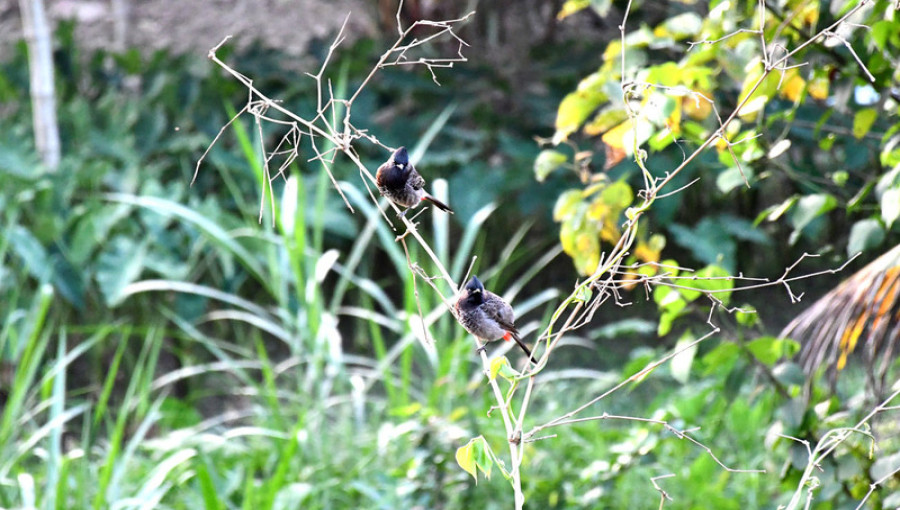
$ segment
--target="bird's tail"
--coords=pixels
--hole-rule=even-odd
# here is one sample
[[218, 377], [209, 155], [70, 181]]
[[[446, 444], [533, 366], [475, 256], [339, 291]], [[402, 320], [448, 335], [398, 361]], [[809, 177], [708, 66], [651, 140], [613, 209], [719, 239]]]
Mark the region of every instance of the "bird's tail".
[[442, 210], [451, 214], [455, 213], [449, 206], [429, 195], [425, 195], [421, 200], [427, 200], [433, 203], [437, 207]]
[[504, 339], [509, 340], [510, 336], [515, 341], [526, 354], [529, 358], [532, 363], [537, 364], [537, 361], [534, 357], [531, 351], [527, 346], [521, 339], [517, 333], [508, 330], [504, 336]]

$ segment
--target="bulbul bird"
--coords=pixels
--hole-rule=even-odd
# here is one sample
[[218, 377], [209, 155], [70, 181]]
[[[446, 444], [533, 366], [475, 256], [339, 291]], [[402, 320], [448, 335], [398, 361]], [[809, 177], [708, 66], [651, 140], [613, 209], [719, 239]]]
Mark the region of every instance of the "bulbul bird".
[[420, 175], [409, 161], [408, 153], [405, 147], [399, 147], [387, 161], [378, 168], [375, 176], [378, 189], [382, 195], [398, 205], [407, 208], [400, 214], [402, 215], [410, 208], [415, 208], [422, 200], [430, 200], [437, 208], [452, 214], [453, 210], [448, 206], [433, 197], [424, 190], [425, 182], [424, 178]]
[[528, 356], [532, 362], [536, 363], [530, 350], [521, 339], [518, 331], [514, 324], [514, 314], [512, 308], [504, 299], [485, 289], [477, 276], [473, 276], [466, 285], [455, 305], [456, 316], [461, 325], [471, 334], [486, 342], [502, 339], [508, 341], [512, 339], [519, 345]]

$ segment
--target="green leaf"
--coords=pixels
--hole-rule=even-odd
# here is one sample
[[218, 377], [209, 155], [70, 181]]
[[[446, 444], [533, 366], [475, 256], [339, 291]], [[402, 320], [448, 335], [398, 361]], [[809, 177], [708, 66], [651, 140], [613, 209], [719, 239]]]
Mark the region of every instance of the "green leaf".
[[702, 358], [705, 366], [704, 375], [708, 375], [719, 370], [725, 369], [729, 369], [740, 356], [740, 349], [736, 344], [729, 342], [723, 342], [711, 350]]
[[607, 101], [607, 96], [602, 90], [602, 85], [609, 79], [601, 73], [593, 73], [580, 82], [577, 90], [565, 96], [560, 103], [555, 124], [556, 130], [553, 140], [555, 145], [562, 142], [573, 132], [579, 129], [586, 119], [603, 103]]
[[[699, 345], [695, 344], [674, 356], [671, 360], [671, 373], [674, 379], [682, 384], [687, 384], [689, 377], [691, 368]], [[676, 352], [681, 350], [696, 340], [694, 336], [689, 329], [681, 337], [676, 344], [674, 349]]]
[[738, 187], [746, 186], [752, 179], [754, 175], [750, 167], [744, 167], [742, 172], [741, 167], [733, 166], [728, 168], [719, 174], [716, 179], [716, 183], [717, 187], [722, 193], [726, 194]]
[[735, 319], [741, 326], [751, 327], [759, 322], [759, 316], [754, 307], [746, 304], [739, 307], [742, 309], [735, 311]]
[[138, 243], [131, 239], [121, 236], [117, 236], [108, 243], [105, 249], [100, 255], [97, 263], [96, 280], [108, 306], [114, 306], [122, 300], [125, 287], [136, 280], [139, 276], [144, 266], [144, 259], [146, 254], [147, 242]]
[[493, 454], [489, 446], [482, 435], [472, 439], [465, 445], [457, 449], [456, 454], [457, 463], [474, 478], [477, 485], [477, 470], [482, 471], [486, 478], [490, 479], [493, 462]]
[[568, 158], [563, 154], [554, 150], [543, 150], [536, 159], [534, 165], [534, 170], [535, 176], [538, 182], [543, 182], [547, 176], [566, 162]]
[[753, 340], [747, 344], [747, 348], [752, 355], [762, 363], [768, 366], [774, 366], [777, 361], [783, 357], [789, 357], [795, 355], [800, 345], [792, 340], [779, 338], [771, 336], [766, 336]]
[[499, 375], [508, 381], [512, 381], [519, 377], [521, 374], [512, 368], [508, 360], [505, 356], [500, 356], [492, 360], [490, 366], [490, 380], [495, 380], [498, 375]]
[[671, 35], [677, 40], [688, 36], [692, 36], [698, 34], [702, 28], [703, 20], [698, 14], [691, 12], [687, 12], [672, 17], [666, 20], [662, 25], [665, 29], [666, 35]]
[[684, 299], [690, 302], [698, 298], [701, 294], [710, 293], [727, 305], [730, 298], [730, 292], [734, 287], [734, 282], [727, 270], [717, 265], [708, 265], [694, 274], [692, 278], [688, 279], [679, 279], [679, 283], [688, 288], [679, 289]]
[[574, 213], [578, 206], [582, 202], [583, 192], [580, 190], [568, 190], [559, 196], [555, 204], [553, 212], [553, 219], [558, 222], [568, 218]]
[[885, 233], [881, 223], [876, 219], [869, 218], [858, 221], [851, 228], [847, 248], [848, 256], [852, 256], [858, 253], [863, 252], [878, 246], [884, 241]]
[[854, 115], [853, 126], [853, 134], [856, 139], [860, 139], [868, 133], [875, 120], [877, 119], [878, 113], [874, 108], [867, 108], [859, 111]]
[[18, 255], [22, 263], [31, 275], [39, 280], [46, 278], [51, 273], [51, 267], [46, 250], [37, 238], [33, 236], [30, 231], [19, 225], [15, 225], [5, 235], [14, 252]]
[[798, 200], [795, 207], [791, 218], [791, 222], [796, 233], [804, 229], [808, 224], [818, 217], [834, 209], [837, 205], [837, 200], [832, 195], [823, 193], [804, 196]]
[[882, 195], [880, 200], [881, 210], [881, 216], [889, 230], [895, 221], [900, 217], [900, 186], [886, 190]]

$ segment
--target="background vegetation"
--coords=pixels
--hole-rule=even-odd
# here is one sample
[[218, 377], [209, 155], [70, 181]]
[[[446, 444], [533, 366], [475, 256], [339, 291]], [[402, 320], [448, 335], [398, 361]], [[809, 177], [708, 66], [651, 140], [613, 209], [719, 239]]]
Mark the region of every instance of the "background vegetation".
[[[455, 450], [480, 434], [498, 448], [505, 442], [473, 345], [433, 293], [412, 275], [395, 233], [376, 211], [354, 166], [338, 158], [331, 169], [356, 213], [351, 215], [319, 164], [299, 158], [274, 185], [269, 209], [257, 127], [243, 119], [229, 125], [190, 185], [199, 158], [247, 97], [246, 91], [203, 58], [137, 51], [82, 53], [70, 23], [56, 29], [55, 57], [63, 158], [56, 173], [42, 168], [32, 142], [26, 46], [0, 65], [0, 361], [0, 506], [7, 508], [510, 508], [513, 499], [501, 475], [475, 481], [455, 463]], [[810, 44], [794, 64], [767, 81], [727, 136], [680, 173], [672, 188], [697, 183], [653, 205], [633, 261], [668, 261], [706, 273], [777, 278], [806, 251], [822, 255], [802, 262], [803, 273], [838, 267], [853, 253], [864, 252], [844, 272], [794, 284], [807, 294], [798, 306], [777, 287], [733, 295], [728, 303], [757, 313], [716, 314], [719, 334], [604, 401], [595, 414], [643, 417], [656, 422], [599, 420], [558, 428], [555, 437], [526, 446], [525, 500], [535, 508], [769, 508], [788, 503], [796, 488], [809, 489], [817, 508], [853, 508], [878, 481], [867, 502], [872, 508], [897, 508], [898, 445], [895, 413], [871, 420], [871, 438], [857, 433], [838, 447], [809, 479], [810, 455], [798, 437], [813, 446], [835, 429], [855, 425], [876, 403], [865, 391], [865, 365], [852, 358], [832, 387], [789, 360], [799, 344], [775, 338], [782, 326], [839, 281], [898, 242], [900, 167], [897, 65], [900, 27], [894, 3], [869, 1], [854, 29], [827, 44]], [[420, 217], [423, 234], [454, 277], [460, 280], [471, 262], [486, 284], [511, 298], [526, 336], [539, 329], [577, 277], [594, 271], [642, 180], [627, 133], [636, 133], [653, 171], [664, 175], [716, 130], [716, 111], [686, 90], [732, 106], [750, 94], [745, 85], [763, 66], [757, 35], [736, 31], [758, 26], [760, 4], [765, 7], [766, 33], [791, 51], [858, 3], [698, 4], [635, 2], [629, 15], [625, 54], [636, 79], [668, 88], [631, 88], [634, 105], [658, 100], [660, 117], [625, 126], [629, 104], [621, 99], [619, 32], [624, 4], [571, 1], [528, 4], [549, 29], [519, 49], [520, 61], [486, 51], [514, 8], [486, 4], [463, 30], [471, 62], [438, 71], [439, 88], [425, 69], [388, 68], [379, 73], [353, 105], [354, 119], [387, 145], [412, 147], [430, 184], [443, 176], [456, 214], [449, 218], [429, 211]], [[638, 286], [601, 309], [590, 325], [568, 336], [542, 376], [530, 416], [542, 423], [600, 394], [692, 337], [707, 333], [710, 304], [698, 293], [661, 287], [647, 294]], [[225, 46], [218, 55], [293, 112], [314, 112], [315, 82], [286, 69], [280, 54], [257, 46], [237, 52]], [[361, 38], [340, 46], [328, 71], [335, 91], [356, 89], [385, 48], [385, 40]], [[378, 146], [359, 144], [360, 156], [372, 170], [386, 157]], [[658, 423], [693, 433], [716, 457]], [[414, 244], [409, 257], [434, 272]], [[578, 37], [564, 37], [565, 23], [579, 23]], [[685, 51], [688, 41], [716, 40], [735, 35]], [[328, 45], [309, 49], [322, 59]], [[732, 473], [725, 466], [765, 473]]]

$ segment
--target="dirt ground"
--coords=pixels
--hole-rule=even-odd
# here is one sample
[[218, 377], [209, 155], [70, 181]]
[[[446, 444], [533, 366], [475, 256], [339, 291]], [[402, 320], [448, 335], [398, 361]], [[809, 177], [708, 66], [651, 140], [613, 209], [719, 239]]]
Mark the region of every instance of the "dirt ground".
[[[96, 47], [118, 51], [133, 47], [145, 50], [167, 49], [178, 54], [196, 54], [203, 57], [227, 35], [234, 36], [228, 43], [239, 48], [258, 42], [299, 59], [286, 65], [309, 70], [308, 47], [312, 40], [330, 41], [347, 18], [347, 27], [344, 34], [348, 42], [360, 37], [396, 33], [395, 15], [399, 0], [43, 0], [52, 23], [64, 19], [76, 19], [76, 38], [85, 54]], [[618, 33], [614, 25], [589, 15], [572, 16], [561, 22], [555, 19], [563, 0], [403, 0], [404, 25], [420, 19], [453, 19], [472, 11], [478, 13], [467, 25], [464, 35], [471, 48], [465, 53], [473, 62], [500, 67], [514, 83], [529, 83], [531, 75], [529, 49], [561, 39], [600, 43]], [[13, 48], [13, 42], [23, 38], [19, 0], [0, 0], [0, 62], [8, 57]]]
[[[371, 33], [377, 29], [375, 3], [362, 0], [194, 0], [188, 1], [166, 0], [44, 0], [50, 20], [73, 19], [77, 20], [76, 37], [85, 49], [134, 47], [152, 49], [168, 49], [178, 53], [196, 53], [204, 55], [227, 35], [233, 35], [232, 43], [238, 46], [249, 45], [257, 39], [267, 46], [276, 47], [290, 55], [303, 55], [311, 39], [331, 37], [339, 28], [349, 12], [347, 33], [352, 37]], [[0, 0], [0, 60], [7, 56], [13, 42], [23, 37], [18, 0]]]

